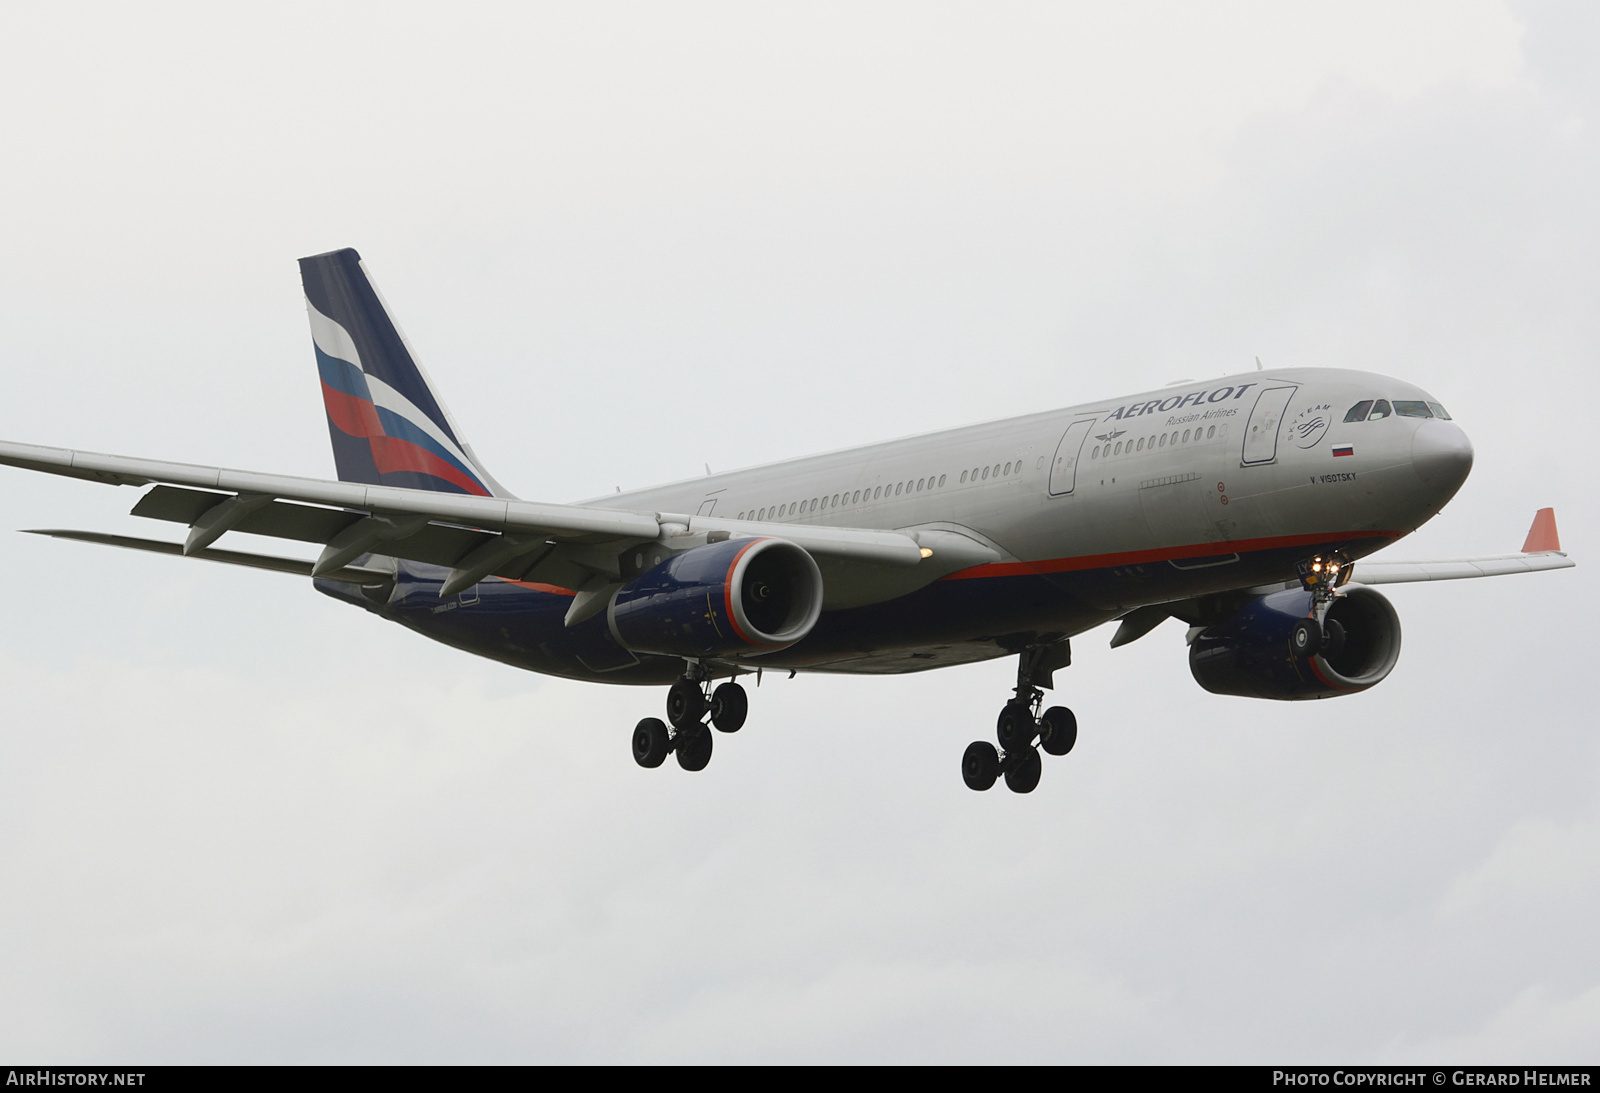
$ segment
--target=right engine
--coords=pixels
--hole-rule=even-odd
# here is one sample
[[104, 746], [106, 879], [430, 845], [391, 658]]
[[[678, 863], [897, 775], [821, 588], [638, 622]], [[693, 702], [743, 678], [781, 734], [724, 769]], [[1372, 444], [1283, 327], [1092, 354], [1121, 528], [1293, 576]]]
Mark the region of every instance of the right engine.
[[1368, 587], [1350, 586], [1330, 605], [1324, 624], [1321, 650], [1310, 657], [1296, 656], [1289, 643], [1294, 626], [1310, 614], [1312, 594], [1295, 588], [1267, 595], [1250, 602], [1227, 619], [1202, 631], [1190, 645], [1190, 669], [1197, 683], [1212, 693], [1283, 700], [1333, 697], [1362, 691], [1384, 680], [1396, 664], [1402, 642], [1398, 615], [1387, 599]]
[[688, 657], [764, 653], [782, 649], [806, 637], [820, 616], [824, 588], [819, 568], [806, 549], [778, 538], [743, 538], [705, 544], [670, 556], [614, 593], [606, 615], [613, 638], [631, 651]]

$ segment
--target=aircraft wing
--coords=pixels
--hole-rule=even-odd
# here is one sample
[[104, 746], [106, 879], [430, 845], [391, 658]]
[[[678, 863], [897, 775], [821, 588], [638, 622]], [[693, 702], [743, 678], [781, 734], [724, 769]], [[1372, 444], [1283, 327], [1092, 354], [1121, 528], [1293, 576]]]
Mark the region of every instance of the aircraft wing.
[[360, 556], [371, 553], [449, 567], [452, 571], [440, 594], [448, 597], [489, 576], [551, 584], [572, 590], [597, 589], [631, 575], [624, 553], [638, 544], [688, 535], [783, 537], [827, 562], [895, 567], [917, 567], [931, 552], [910, 535], [889, 531], [741, 521], [536, 502], [250, 472], [0, 441], [0, 464], [118, 485], [156, 485], [132, 509], [134, 515], [186, 524], [191, 529], [183, 545], [83, 532], [47, 531], [56, 536], [301, 573], [302, 562], [208, 549], [228, 530], [324, 545], [309, 574], [351, 580], [371, 571], [348, 568]]
[[1576, 563], [1561, 551], [1553, 508], [1545, 508], [1537, 512], [1521, 552], [1469, 558], [1425, 561], [1398, 561], [1362, 560], [1355, 563], [1349, 581], [1367, 585], [1460, 579], [1514, 574], [1573, 567]]
[[[1574, 567], [1576, 563], [1561, 551], [1552, 507], [1538, 510], [1521, 552], [1459, 559], [1412, 561], [1363, 560], [1353, 563], [1347, 583], [1375, 585], [1485, 577]], [[1203, 628], [1203, 615], [1198, 612], [1199, 600], [1185, 600], [1141, 606], [1120, 617], [1120, 624], [1110, 642], [1112, 649], [1136, 641], [1172, 616], [1191, 622], [1190, 639]], [[1249, 589], [1249, 595], [1260, 595], [1277, 590], [1297, 587], [1297, 580]]]
[[1449, 560], [1402, 562], [1363, 561], [1355, 563], [1351, 582], [1367, 585], [1446, 580], [1503, 575], [1573, 567], [1576, 563], [1561, 551], [1524, 554], [1520, 553]]

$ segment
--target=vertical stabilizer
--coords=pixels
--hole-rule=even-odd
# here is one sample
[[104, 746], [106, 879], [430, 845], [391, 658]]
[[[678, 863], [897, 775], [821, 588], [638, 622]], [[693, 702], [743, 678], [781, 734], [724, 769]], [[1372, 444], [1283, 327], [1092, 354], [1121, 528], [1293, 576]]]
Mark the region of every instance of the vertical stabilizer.
[[354, 249], [346, 249], [300, 259], [301, 274], [338, 476], [343, 481], [492, 496], [510, 496], [482, 468], [415, 359]]

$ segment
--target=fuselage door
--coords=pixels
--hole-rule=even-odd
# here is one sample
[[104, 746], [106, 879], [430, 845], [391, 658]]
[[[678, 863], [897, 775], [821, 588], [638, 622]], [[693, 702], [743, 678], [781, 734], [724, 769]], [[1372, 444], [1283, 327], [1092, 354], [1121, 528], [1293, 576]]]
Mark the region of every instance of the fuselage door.
[[1072, 422], [1061, 439], [1055, 452], [1049, 479], [1049, 493], [1053, 496], [1069, 495], [1074, 491], [1077, 465], [1090, 430], [1098, 418], [1092, 417]]
[[1296, 385], [1266, 387], [1259, 393], [1245, 430], [1241, 460], [1244, 465], [1266, 464], [1275, 461], [1278, 435], [1285, 410], [1297, 387]]

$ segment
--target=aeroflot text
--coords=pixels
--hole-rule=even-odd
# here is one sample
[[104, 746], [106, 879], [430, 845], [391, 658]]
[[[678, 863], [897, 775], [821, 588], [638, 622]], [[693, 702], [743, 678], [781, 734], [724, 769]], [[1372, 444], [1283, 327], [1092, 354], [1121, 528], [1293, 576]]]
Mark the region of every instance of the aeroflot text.
[[1586, 1071], [1563, 1071], [1529, 1070], [1521, 1072], [1509, 1071], [1452, 1071], [1447, 1079], [1445, 1071], [1389, 1072], [1338, 1071], [1326, 1072], [1289, 1072], [1273, 1070], [1273, 1086], [1378, 1086], [1382, 1087], [1444, 1085], [1446, 1081], [1455, 1086], [1479, 1086], [1590, 1087], [1592, 1074]]
[[1239, 398], [1249, 389], [1255, 387], [1255, 382], [1233, 387], [1225, 387], [1209, 392], [1202, 390], [1179, 396], [1175, 395], [1163, 400], [1156, 400], [1119, 407], [1105, 416], [1105, 421], [1136, 417], [1147, 413], [1173, 411], [1187, 406], [1216, 403]]

